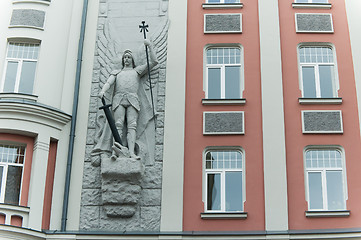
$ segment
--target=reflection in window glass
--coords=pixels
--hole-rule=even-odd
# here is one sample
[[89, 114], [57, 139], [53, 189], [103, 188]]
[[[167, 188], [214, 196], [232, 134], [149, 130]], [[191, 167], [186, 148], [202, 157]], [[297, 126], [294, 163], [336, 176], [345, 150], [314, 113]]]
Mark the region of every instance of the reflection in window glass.
[[243, 201], [244, 203], [243, 194], [244, 189], [243, 182], [243, 154], [239, 151], [226, 150], [222, 151], [209, 151], [205, 153], [206, 167], [206, 176], [207, 206], [206, 211], [231, 212], [243, 211]]
[[345, 186], [343, 172], [342, 155], [340, 151], [336, 149], [320, 149], [318, 150], [315, 149], [306, 151], [305, 155], [308, 187], [308, 198], [309, 210], [345, 210], [346, 208]]
[[18, 205], [19, 203], [23, 167], [25, 155], [25, 146], [16, 146], [12, 145], [0, 144], [0, 202], [2, 203], [13, 204]]

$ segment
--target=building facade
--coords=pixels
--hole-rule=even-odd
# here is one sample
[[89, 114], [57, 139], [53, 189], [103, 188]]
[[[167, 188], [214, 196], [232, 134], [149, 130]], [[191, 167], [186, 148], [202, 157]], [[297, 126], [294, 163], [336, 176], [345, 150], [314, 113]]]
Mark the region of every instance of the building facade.
[[[358, 0], [104, 0], [98, 1], [14, 0], [1, 2], [0, 77], [0, 239], [7, 239], [324, 239], [361, 239], [360, 185], [361, 117], [361, 32], [359, 11], [361, 4]], [[127, 109], [140, 104], [135, 122], [125, 112], [126, 120], [115, 119], [122, 142], [129, 142], [130, 129], [136, 129], [136, 158], [122, 155], [111, 147], [113, 143], [98, 94], [113, 76], [116, 83], [121, 81], [126, 51], [130, 48], [139, 82], [135, 95], [130, 96], [131, 86], [110, 87], [104, 99], [115, 106], [119, 101]], [[147, 38], [151, 40], [147, 55], [154, 54], [157, 63], [147, 75], [142, 25], [148, 24]], [[116, 98], [123, 87], [127, 90], [120, 100]]]

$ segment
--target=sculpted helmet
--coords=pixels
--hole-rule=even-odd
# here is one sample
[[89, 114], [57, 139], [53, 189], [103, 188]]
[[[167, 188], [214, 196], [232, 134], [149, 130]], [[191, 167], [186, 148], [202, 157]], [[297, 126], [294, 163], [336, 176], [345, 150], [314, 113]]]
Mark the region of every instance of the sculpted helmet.
[[131, 50], [130, 49], [126, 49], [123, 54], [122, 59], [122, 65], [124, 68], [124, 58], [125, 54], [129, 54], [132, 58], [132, 66], [134, 69], [135, 65], [134, 58]]

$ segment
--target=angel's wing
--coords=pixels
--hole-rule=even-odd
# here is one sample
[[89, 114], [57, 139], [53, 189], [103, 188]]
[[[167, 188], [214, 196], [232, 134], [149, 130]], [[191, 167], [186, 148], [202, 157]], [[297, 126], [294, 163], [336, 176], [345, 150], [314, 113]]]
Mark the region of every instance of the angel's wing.
[[[114, 38], [112, 38], [108, 20], [104, 24], [103, 30], [98, 34], [96, 43], [97, 49], [97, 60], [101, 67], [100, 66], [99, 87], [99, 91], [103, 87], [110, 75], [113, 70], [117, 69], [115, 66], [119, 64], [120, 60], [117, 56], [117, 46], [116, 42]], [[109, 89], [105, 95], [105, 98], [109, 101], [111, 101], [113, 90]]]
[[[103, 26], [103, 30], [99, 32], [97, 36], [96, 47], [96, 60], [100, 64], [99, 85], [99, 91], [101, 90], [109, 77], [112, 71], [114, 71], [120, 63], [120, 59], [118, 59], [117, 54], [117, 44], [114, 38], [112, 38], [110, 28], [109, 21], [106, 21]], [[94, 140], [96, 144], [93, 151], [95, 153], [99, 153], [103, 151], [109, 151], [111, 146], [111, 139], [112, 141], [110, 130], [106, 121], [104, 114], [102, 110], [98, 110], [96, 120], [96, 135]], [[111, 103], [114, 89], [114, 86], [110, 86], [112, 87], [106, 92], [104, 96], [107, 103]]]

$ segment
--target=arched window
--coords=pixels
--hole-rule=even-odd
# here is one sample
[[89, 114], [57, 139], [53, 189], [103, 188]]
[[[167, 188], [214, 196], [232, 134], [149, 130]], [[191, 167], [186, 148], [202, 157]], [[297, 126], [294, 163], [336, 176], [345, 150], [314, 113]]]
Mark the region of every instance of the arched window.
[[31, 94], [33, 93], [33, 88], [34, 84], [37, 61], [38, 57], [40, 44], [32, 42], [18, 42], [14, 40], [8, 41], [8, 44], [4, 74], [1, 86], [1, 92], [9, 92]]
[[244, 211], [244, 170], [244, 159], [242, 151], [237, 150], [210, 150], [205, 152], [205, 190], [206, 194], [205, 203], [205, 212], [240, 212]]
[[301, 45], [299, 48], [299, 64], [301, 80], [302, 94], [303, 98], [333, 98], [337, 97], [338, 83], [336, 76], [336, 68], [334, 52], [332, 46], [305, 46]]
[[206, 93], [206, 99], [238, 99], [242, 98], [243, 83], [242, 82], [242, 73], [241, 56], [242, 52], [240, 47], [214, 47], [206, 49]]
[[317, 148], [313, 147], [305, 150], [305, 155], [306, 189], [309, 210], [322, 210], [326, 211], [337, 210], [346, 210], [346, 201], [347, 197], [346, 190], [346, 183], [343, 152], [340, 148], [331, 147]]

